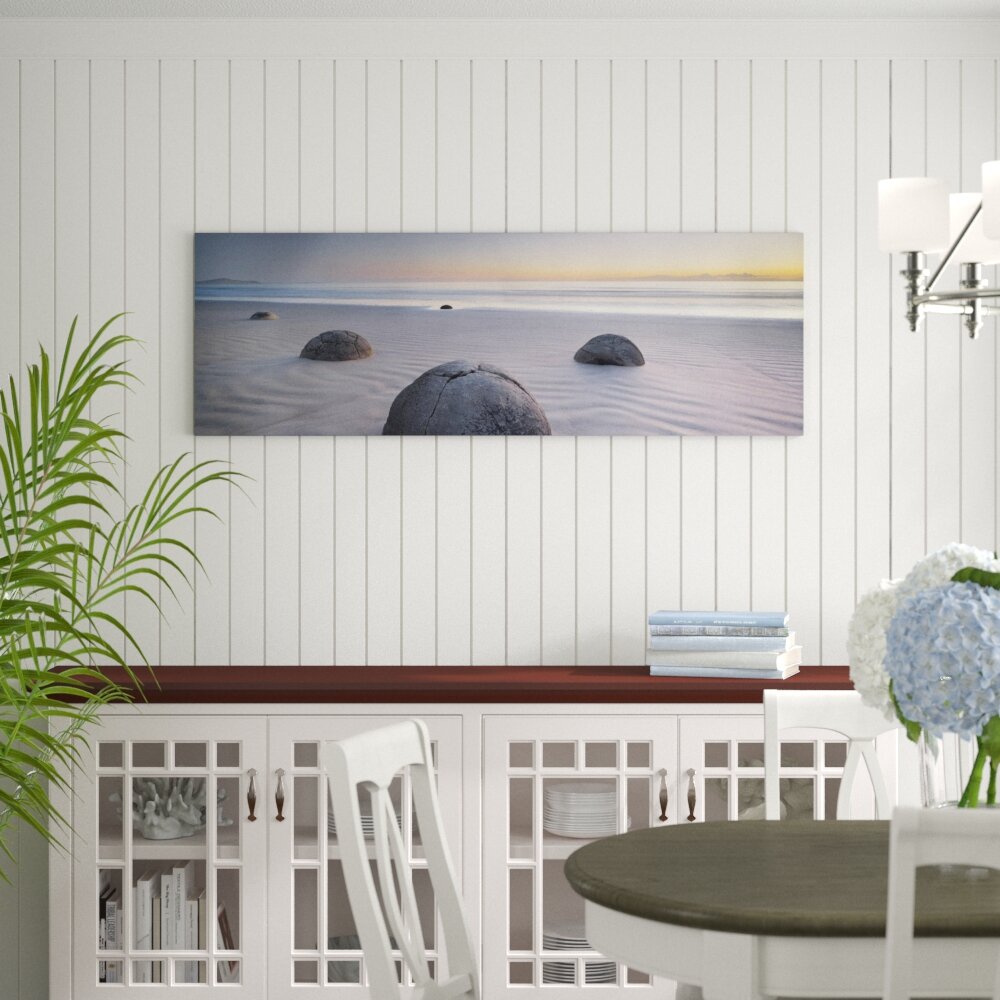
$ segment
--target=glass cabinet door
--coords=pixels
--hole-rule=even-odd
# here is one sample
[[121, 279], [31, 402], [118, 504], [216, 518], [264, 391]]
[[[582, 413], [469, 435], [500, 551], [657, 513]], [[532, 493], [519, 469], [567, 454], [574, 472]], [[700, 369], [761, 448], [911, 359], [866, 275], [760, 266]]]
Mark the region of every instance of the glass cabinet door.
[[[680, 775], [687, 814], [697, 821], [764, 819], [764, 730], [761, 716], [706, 716], [680, 719]], [[833, 819], [848, 746], [844, 737], [826, 730], [789, 729], [780, 733], [780, 772], [779, 791], [782, 819]], [[852, 795], [852, 817], [871, 819], [874, 815], [874, 797], [861, 780]]]
[[77, 781], [74, 808], [74, 957], [76, 997], [87, 998], [166, 986], [179, 996], [205, 996], [205, 991], [223, 987], [247, 997], [263, 996], [263, 947], [266, 925], [260, 914], [265, 892], [266, 830], [253, 803], [266, 765], [265, 723], [260, 718], [132, 716], [107, 718], [93, 741], [92, 782]]
[[566, 859], [580, 846], [602, 837], [677, 821], [673, 787], [677, 720], [663, 717], [490, 717], [485, 722], [483, 868], [483, 975], [495, 993], [536, 988], [548, 991], [587, 989], [605, 994], [624, 988], [645, 988], [644, 996], [672, 997], [674, 985], [621, 966], [592, 950], [586, 938], [583, 899], [571, 889], [562, 871]]
[[[269, 1000], [317, 993], [359, 996], [367, 995], [367, 978], [361, 946], [348, 900], [335, 823], [330, 806], [323, 763], [324, 743], [398, 721], [398, 717], [372, 716], [338, 717], [311, 716], [302, 718], [277, 718], [270, 721], [271, 770], [269, 775], [270, 835], [269, 907], [274, 917], [269, 944]], [[462, 718], [422, 716], [429, 729], [446, 840], [459, 878], [462, 870]], [[440, 936], [433, 894], [407, 776], [397, 775], [389, 790], [411, 866], [423, 935], [432, 967], [441, 957], [436, 949]], [[364, 794], [359, 801], [364, 830], [371, 821], [371, 806]], [[277, 822], [274, 796], [279, 778], [282, 786], [282, 820]], [[413, 985], [398, 961], [402, 985]]]

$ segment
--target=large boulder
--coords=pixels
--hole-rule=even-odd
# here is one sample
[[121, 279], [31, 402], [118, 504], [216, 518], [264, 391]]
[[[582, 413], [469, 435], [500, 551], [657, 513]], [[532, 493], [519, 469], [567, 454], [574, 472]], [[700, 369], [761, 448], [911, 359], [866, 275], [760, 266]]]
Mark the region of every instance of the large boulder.
[[550, 435], [551, 430], [544, 412], [528, 391], [503, 370], [490, 365], [458, 360], [440, 365], [424, 373], [399, 393], [393, 402], [383, 430], [383, 435]]
[[346, 361], [362, 359], [371, 356], [373, 351], [369, 342], [359, 334], [345, 330], [326, 331], [311, 339], [301, 351], [300, 357], [313, 360], [336, 361]]
[[574, 361], [585, 364], [623, 366], [643, 366], [645, 362], [642, 353], [630, 339], [620, 335], [604, 334], [593, 337], [580, 348], [574, 356]]
[[250, 316], [250, 320], [277, 320], [278, 318], [277, 314], [271, 311], [258, 311]]

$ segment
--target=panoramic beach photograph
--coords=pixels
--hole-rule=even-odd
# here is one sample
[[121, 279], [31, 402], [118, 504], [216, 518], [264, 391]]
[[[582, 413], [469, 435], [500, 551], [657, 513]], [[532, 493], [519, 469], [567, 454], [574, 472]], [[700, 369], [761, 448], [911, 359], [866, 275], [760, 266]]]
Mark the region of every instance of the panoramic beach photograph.
[[802, 234], [792, 233], [359, 234], [252, 234], [200, 233], [195, 235], [195, 433], [202, 435], [550, 435], [797, 435], [802, 433], [803, 313]]

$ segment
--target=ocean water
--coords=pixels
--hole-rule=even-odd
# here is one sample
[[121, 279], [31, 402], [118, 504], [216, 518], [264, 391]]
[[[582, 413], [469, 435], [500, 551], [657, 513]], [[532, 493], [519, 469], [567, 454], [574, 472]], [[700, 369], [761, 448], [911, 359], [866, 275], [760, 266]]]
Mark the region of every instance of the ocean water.
[[[495, 364], [519, 381], [543, 408], [555, 434], [800, 434], [802, 429], [802, 304], [800, 283], [746, 281], [608, 283], [488, 285], [198, 285], [195, 312], [195, 426], [200, 434], [380, 434], [394, 397], [428, 368], [458, 359]], [[348, 329], [367, 337], [374, 356], [360, 361], [336, 363], [302, 360], [298, 354], [309, 339], [328, 329]], [[647, 361], [636, 369], [574, 363], [573, 355], [591, 336], [613, 332], [633, 339]], [[277, 321], [250, 321], [249, 316], [260, 309], [278, 313]]]
[[196, 285], [196, 301], [253, 302], [263, 300], [278, 304], [304, 303], [335, 306], [372, 306], [437, 309], [446, 302], [455, 308], [500, 311], [538, 311], [571, 313], [738, 318], [802, 319], [802, 286], [800, 282], [753, 281], [712, 281], [630, 282], [564, 282], [555, 287], [550, 282], [478, 283], [471, 285], [426, 282], [409, 284], [404, 283], [243, 285], [205, 284]]

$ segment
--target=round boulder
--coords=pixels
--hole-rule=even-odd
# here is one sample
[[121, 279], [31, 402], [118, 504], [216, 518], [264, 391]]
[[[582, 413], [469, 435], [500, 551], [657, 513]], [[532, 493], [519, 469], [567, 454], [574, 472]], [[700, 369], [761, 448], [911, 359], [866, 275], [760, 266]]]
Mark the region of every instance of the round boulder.
[[643, 366], [645, 362], [642, 353], [632, 341], [626, 337], [612, 334], [604, 334], [593, 337], [579, 349], [574, 356], [574, 361], [586, 364], [620, 366]]
[[442, 304], [439, 308], [442, 310], [451, 310], [454, 308], [449, 304]]
[[362, 359], [371, 356], [373, 352], [370, 343], [363, 337], [356, 333], [345, 330], [330, 330], [322, 333], [310, 340], [301, 351], [300, 357], [313, 360], [336, 361], [346, 361]]
[[393, 402], [383, 429], [383, 435], [550, 435], [551, 430], [544, 412], [530, 393], [507, 373], [494, 366], [459, 360], [440, 365], [424, 373], [399, 393]]
[[252, 320], [278, 320], [278, 315], [271, 311], [257, 311], [249, 318]]

